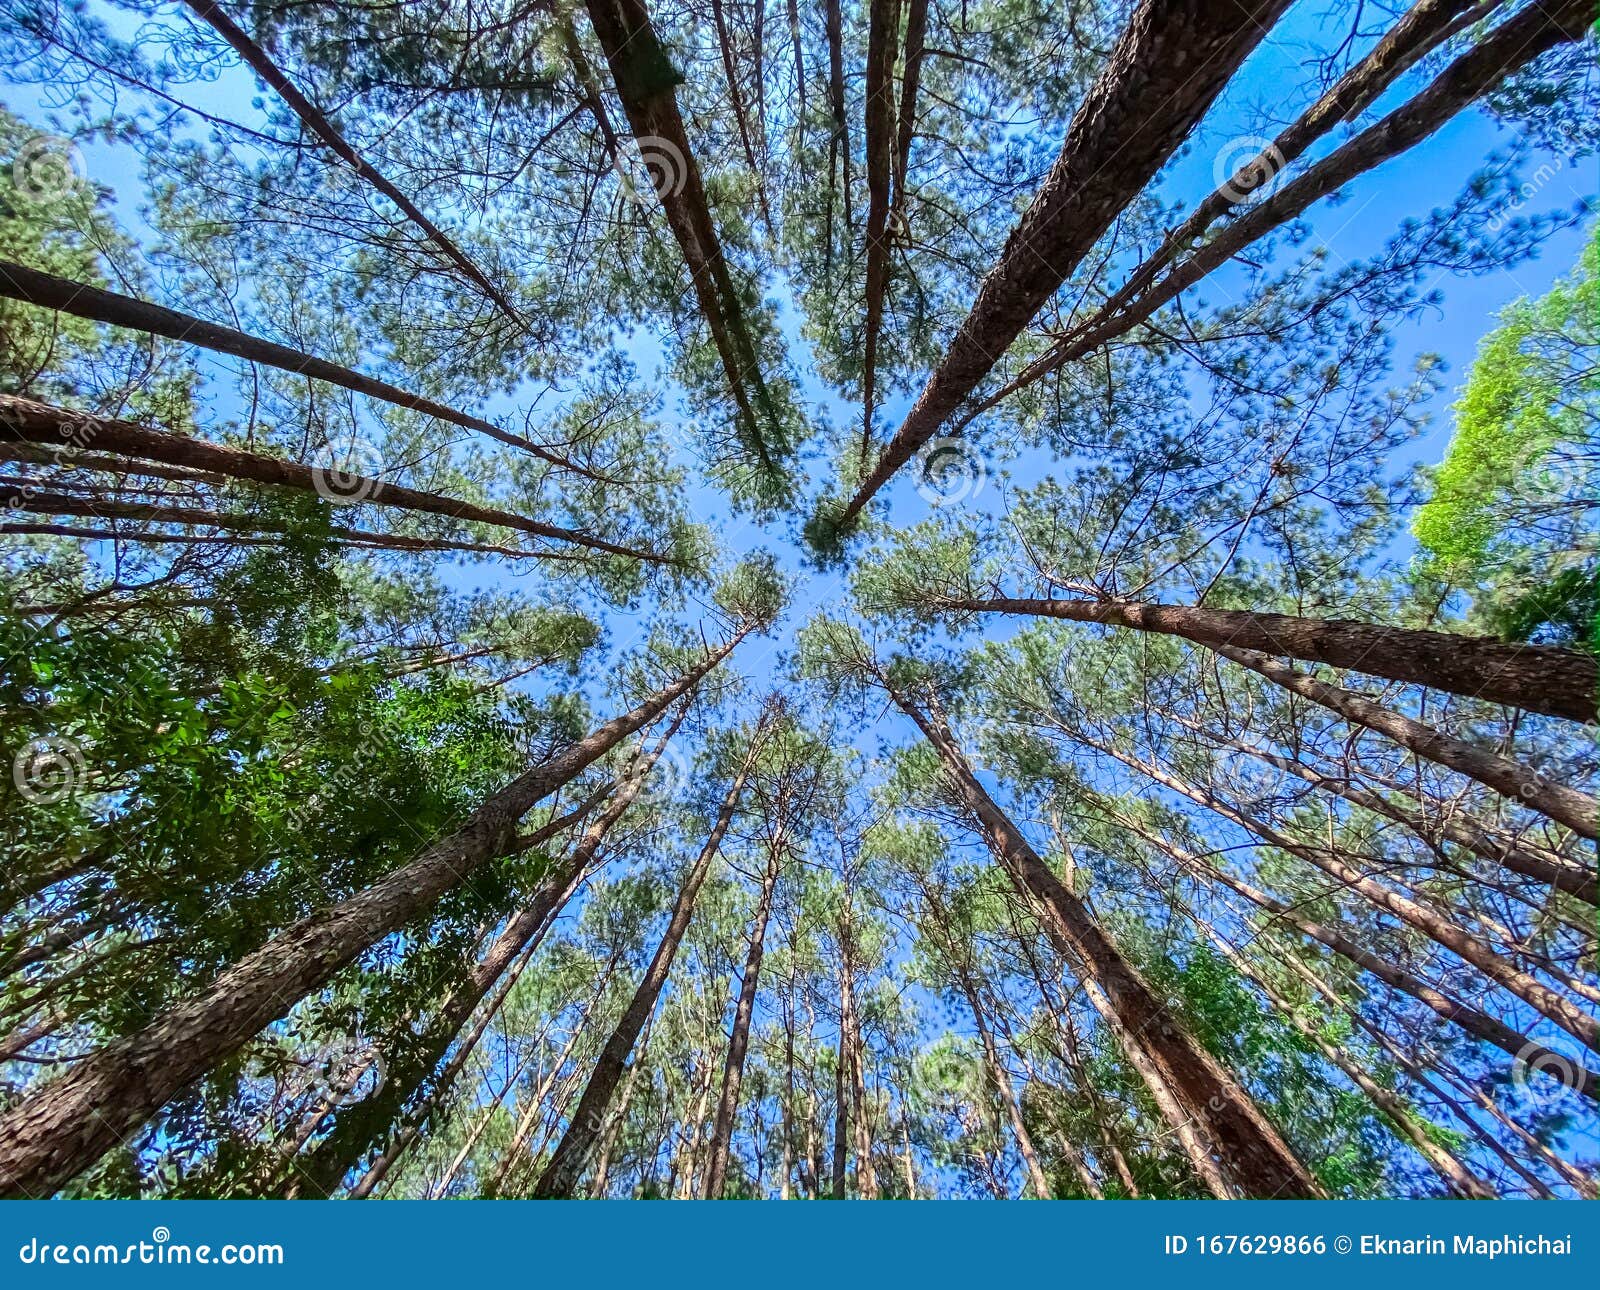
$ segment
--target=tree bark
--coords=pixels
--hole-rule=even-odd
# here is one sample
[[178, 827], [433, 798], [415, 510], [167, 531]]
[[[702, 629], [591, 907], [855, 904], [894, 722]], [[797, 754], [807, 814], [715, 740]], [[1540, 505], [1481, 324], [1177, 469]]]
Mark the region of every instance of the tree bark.
[[759, 355], [713, 221], [701, 173], [682, 121], [674, 88], [682, 79], [659, 41], [643, 0], [586, 0], [591, 22], [611, 70], [616, 91], [637, 140], [658, 140], [667, 158], [653, 175], [667, 220], [686, 262], [700, 311], [708, 326], [737, 406], [743, 438], [765, 468], [771, 470], [785, 450], [784, 436], [762, 374]]
[[1322, 1190], [1247, 1093], [1156, 996], [1080, 899], [1061, 882], [984, 790], [944, 725], [892, 688], [889, 694], [932, 744], [963, 807], [975, 818], [985, 841], [1026, 902], [1036, 905], [1048, 934], [1068, 959], [1081, 965], [1086, 992], [1148, 1084], [1203, 1181], [1219, 1199], [1241, 1194], [1256, 1198], [1316, 1197]]
[[[73, 412], [7, 395], [0, 395], [0, 440], [69, 444], [86, 437], [103, 449], [218, 473], [230, 478], [325, 495], [329, 485], [317, 469], [267, 455], [161, 431], [126, 421]], [[340, 497], [359, 497], [362, 503], [440, 515], [457, 521], [484, 523], [653, 563], [670, 563], [670, 557], [617, 544], [574, 530], [532, 520], [515, 513], [363, 477], [342, 475], [337, 491]], [[105, 514], [104, 507], [80, 513]], [[0, 265], [0, 289], [3, 285], [3, 269]]]
[[1211, 646], [1215, 652], [1294, 692], [1339, 714], [1348, 723], [1378, 732], [1418, 755], [1457, 772], [1564, 825], [1589, 840], [1600, 838], [1600, 804], [1591, 796], [1547, 780], [1533, 769], [1431, 728], [1365, 696], [1301, 675], [1284, 663], [1255, 652], [1224, 645]]
[[693, 689], [753, 628], [746, 626], [683, 675], [632, 710], [601, 725], [576, 744], [527, 771], [484, 803], [464, 825], [364, 891], [285, 929], [228, 968], [196, 996], [168, 1009], [142, 1030], [112, 1042], [0, 1117], [0, 1196], [47, 1196], [82, 1171], [179, 1093], [372, 946], [425, 911], [503, 849], [525, 812]]
[[1175, 844], [1144, 829], [1127, 817], [1111, 810], [1111, 815], [1198, 878], [1225, 886], [1269, 914], [1315, 940], [1400, 993], [1408, 995], [1469, 1034], [1525, 1064], [1529, 1071], [1548, 1074], [1567, 1069], [1574, 1073], [1568, 1086], [1581, 1095], [1600, 1102], [1600, 1077], [1500, 1021], [1467, 1004], [1359, 944], [1339, 928], [1322, 924], [1291, 904], [1275, 898], [1239, 878], [1213, 866]]
[[1113, 222], [1175, 152], [1252, 49], [1268, 33], [1287, 6], [1287, 0], [1141, 0], [1070, 126], [1058, 159], [981, 286], [971, 310], [909, 414], [841, 515], [841, 524], [850, 525], [870, 498], [939, 428], [982, 379]]
[[1293, 855], [1330, 876], [1341, 890], [1348, 890], [1443, 947], [1595, 1051], [1600, 1052], [1600, 1021], [1440, 914], [1381, 883], [1328, 848], [1307, 845], [1285, 835], [1208, 792], [1194, 786], [1152, 764], [1080, 735], [1084, 746], [1097, 749], [1243, 829], [1266, 844]]
[[[1137, 299], [1125, 288], [1004, 387], [964, 414], [956, 430], [1015, 392], [1127, 332], [1255, 242], [1361, 174], [1401, 154], [1429, 136], [1465, 106], [1494, 88], [1501, 80], [1558, 44], [1581, 39], [1591, 15], [1585, 2], [1564, 0], [1559, 4], [1527, 7], [1460, 56], [1422, 92], [1263, 200], [1252, 205]], [[1148, 282], [1163, 261], [1188, 248], [1175, 234], [1156, 256], [1157, 264], [1136, 269], [1130, 281]], [[1323, 129], [1332, 124], [1327, 115], [1340, 105], [1320, 101], [1301, 122], [1315, 118]], [[1422, 46], [1414, 30], [1405, 38], [1410, 47], [1400, 62], [1414, 60]], [[1206, 227], [1212, 222], [1203, 205], [1190, 219]], [[1376, 75], [1367, 90], [1380, 92], [1389, 82]], [[1349, 112], [1360, 111], [1361, 95], [1354, 95]], [[1310, 129], [1307, 124], [1297, 124], [1291, 131]]]
[[1595, 718], [1600, 667], [1594, 655], [1582, 650], [1501, 641], [1494, 638], [1262, 612], [1108, 601], [994, 598], [939, 598], [939, 607], [959, 612], [1033, 616], [1120, 627], [1178, 637], [1212, 647], [1224, 647], [1317, 663], [1581, 722]]
[[609, 1107], [639, 1035], [652, 1016], [692, 917], [698, 895], [735, 815], [764, 733], [764, 721], [754, 732], [744, 758], [725, 795], [713, 827], [682, 885], [664, 932], [651, 961], [630, 1002], [603, 1048], [560, 1142], [533, 1189], [532, 1199], [559, 1199], [573, 1196], [595, 1152]]
[[915, 132], [921, 66], [924, 53], [928, 0], [907, 0], [904, 58], [893, 172], [892, 210], [899, 216], [897, 229], [891, 230], [898, 236], [907, 237], [909, 233], [907, 210], [909, 163]]
[[0, 260], [0, 296], [111, 325], [156, 335], [283, 370], [291, 374], [319, 380], [472, 430], [527, 452], [555, 466], [597, 480], [602, 478], [567, 458], [477, 416], [465, 413], [432, 399], [410, 393], [384, 381], [247, 333], [147, 302]]
[[890, 210], [894, 138], [893, 70], [896, 60], [900, 10], [899, 0], [868, 0], [869, 33], [866, 68], [865, 137], [868, 202], [865, 237], [865, 319], [862, 349], [862, 383], [864, 414], [861, 447], [863, 469], [870, 449], [876, 397], [876, 372], [879, 337], [883, 320], [889, 263], [888, 219]]
[[[445, 1056], [453, 1041], [489, 992], [517, 959], [535, 947], [577, 888], [612, 828], [635, 802], [652, 767], [683, 721], [687, 709], [680, 709], [657, 744], [617, 786], [607, 806], [565, 858], [544, 875], [526, 902], [508, 921], [484, 957], [465, 972], [407, 1052], [392, 1059], [382, 1088], [338, 1117], [335, 1127], [297, 1171], [296, 1188], [304, 1195], [302, 1181], [311, 1183], [311, 1195], [330, 1197], [363, 1155], [402, 1115]], [[554, 836], [569, 816], [534, 833], [528, 847]], [[445, 1088], [450, 1080], [442, 1076], [437, 1085]]]
[[[1501, 839], [1467, 819], [1445, 817], [1433, 822], [1380, 794], [1356, 786], [1348, 778], [1325, 775], [1302, 762], [1244, 742], [1207, 734], [1209, 738], [1295, 775], [1314, 787], [1403, 825], [1434, 847], [1442, 840], [1456, 844], [1472, 854], [1594, 905], [1600, 905], [1600, 882], [1595, 874], [1550, 854], [1533, 851], [1508, 839]], [[1174, 716], [1178, 723], [1205, 734], [1198, 725]]]
[[1401, 1138], [1411, 1145], [1458, 1199], [1497, 1199], [1496, 1191], [1464, 1165], [1457, 1157], [1434, 1141], [1427, 1128], [1399, 1095], [1375, 1082], [1354, 1054], [1332, 1043], [1302, 1017], [1296, 1007], [1209, 925], [1204, 926], [1211, 940], [1240, 974], [1255, 984], [1277, 1012], [1332, 1065], [1341, 1070], [1391, 1124]]
[[269, 57], [213, 0], [185, 0], [191, 9], [218, 32], [256, 74], [283, 99], [300, 121], [361, 178], [395, 204], [504, 314], [526, 332], [527, 324], [512, 304], [445, 231], [432, 222], [409, 197], [361, 157], [329, 119], [288, 78]]
[[[771, 847], [749, 939], [744, 970], [724, 1067], [722, 1084], [714, 1122], [702, 1194], [708, 1200], [722, 1199], [725, 1183], [733, 1130], [764, 950], [764, 942], [779, 870], [780, 850]], [[788, 1184], [786, 1171], [783, 1186], [786, 1191]]]

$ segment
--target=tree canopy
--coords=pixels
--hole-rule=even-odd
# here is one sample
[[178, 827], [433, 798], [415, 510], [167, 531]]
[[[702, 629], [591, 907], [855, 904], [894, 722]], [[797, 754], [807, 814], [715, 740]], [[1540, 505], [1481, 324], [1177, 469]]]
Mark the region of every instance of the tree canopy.
[[935, 1198], [1600, 1197], [1596, 447], [1600, 440], [1600, 69], [1588, 0], [1388, 3], [800, 0], [6, 1], [0, 142], [0, 1195], [91, 1197]]

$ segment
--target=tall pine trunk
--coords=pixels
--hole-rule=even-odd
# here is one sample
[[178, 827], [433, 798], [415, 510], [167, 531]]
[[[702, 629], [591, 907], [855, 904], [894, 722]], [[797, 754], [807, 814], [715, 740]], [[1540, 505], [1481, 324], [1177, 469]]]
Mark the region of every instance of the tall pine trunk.
[[1321, 1189], [1238, 1081], [1223, 1068], [1155, 994], [1079, 898], [1063, 884], [981, 786], [941, 719], [926, 714], [899, 691], [889, 693], [934, 747], [964, 808], [976, 819], [983, 838], [1026, 902], [1036, 905], [1047, 933], [1066, 957], [1080, 966], [1086, 993], [1146, 1083], [1201, 1178], [1217, 1197], [1289, 1198], [1321, 1196]]
[[557, 1147], [532, 1192], [533, 1199], [571, 1198], [592, 1160], [612, 1099], [640, 1034], [652, 1015], [693, 914], [698, 894], [734, 818], [766, 727], [764, 722], [755, 730], [744, 758], [725, 795], [713, 827], [679, 891], [665, 931], [630, 1002], [605, 1045]]
[[1581, 722], [1595, 718], [1600, 668], [1594, 655], [1586, 651], [1502, 641], [1496, 638], [1252, 611], [1097, 600], [940, 598], [939, 607], [961, 612], [1045, 617], [1108, 625], [1180, 637], [1200, 644], [1324, 664]]
[[[779, 870], [780, 849], [775, 846], [769, 850], [768, 861], [749, 937], [746, 960], [724, 1067], [722, 1085], [714, 1121], [702, 1194], [705, 1199], [720, 1199], [723, 1193], [748, 1041], [764, 952], [765, 937]], [[788, 1126], [785, 1112], [785, 1152], [787, 1157]], [[788, 1185], [786, 1164], [783, 1186], [786, 1191]]]
[[505, 848], [527, 811], [693, 689], [752, 630], [747, 625], [676, 680], [631, 711], [600, 726], [571, 747], [532, 768], [490, 798], [461, 827], [362, 892], [285, 929], [220, 973], [214, 982], [192, 998], [170, 1008], [139, 1031], [113, 1041], [0, 1117], [0, 1196], [47, 1196], [84, 1170], [177, 1095], [377, 943], [429, 909]]

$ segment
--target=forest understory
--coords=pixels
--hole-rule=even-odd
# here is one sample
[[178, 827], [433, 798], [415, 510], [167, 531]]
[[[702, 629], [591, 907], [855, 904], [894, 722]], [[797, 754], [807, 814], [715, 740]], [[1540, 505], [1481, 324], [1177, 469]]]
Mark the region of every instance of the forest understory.
[[1600, 529], [1600, 71], [1592, 0], [0, 0], [0, 1196], [11, 1198], [1600, 1198]]

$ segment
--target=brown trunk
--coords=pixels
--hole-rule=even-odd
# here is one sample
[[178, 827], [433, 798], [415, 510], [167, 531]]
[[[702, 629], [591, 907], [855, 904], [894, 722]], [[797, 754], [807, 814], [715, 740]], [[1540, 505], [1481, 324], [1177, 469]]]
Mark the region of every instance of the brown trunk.
[[[726, 18], [722, 0], [710, 0], [730, 101], [746, 162], [753, 180], [764, 224], [770, 234], [775, 236], [770, 212], [767, 203], [764, 168], [758, 161], [754, 147], [738, 70], [738, 59], [732, 44], [732, 32]], [[757, 68], [757, 85], [759, 94], [759, 68]], [[758, 4], [764, 4], [766, 0], [758, 0]]]
[[907, 0], [904, 61], [893, 172], [893, 189], [892, 208], [898, 215], [898, 227], [891, 230], [894, 235], [909, 238], [907, 189], [911, 148], [914, 141], [921, 65], [924, 52], [928, 0]]
[[1037, 616], [1108, 625], [1179, 637], [1205, 645], [1320, 663], [1581, 722], [1594, 719], [1600, 672], [1595, 656], [1585, 651], [1502, 641], [1492, 638], [1361, 623], [1347, 620], [1303, 618], [1273, 613], [1108, 601], [1033, 599], [953, 599], [941, 600], [941, 607], [961, 612]]
[[[1425, 139], [1468, 104], [1493, 89], [1501, 80], [1558, 44], [1581, 39], [1592, 13], [1586, 0], [1565, 0], [1559, 5], [1527, 7], [1459, 57], [1424, 90], [1266, 198], [1248, 207], [1136, 300], [1126, 287], [1009, 383], [963, 416], [961, 426], [1004, 398], [1125, 333], [1277, 227], [1297, 217], [1317, 201]], [[1129, 282], [1144, 286], [1162, 264], [1189, 249], [1174, 233], [1149, 266], [1137, 269]], [[1328, 99], [1341, 93], [1337, 84], [1291, 131], [1307, 130], [1306, 121], [1314, 116], [1321, 132], [1331, 126], [1330, 113], [1349, 111]], [[1404, 42], [1410, 46], [1400, 62], [1408, 66], [1422, 50], [1414, 28]], [[1388, 82], [1392, 68], [1373, 79], [1362, 93], [1376, 95]], [[1458, 27], [1453, 23], [1425, 36], [1431, 46]], [[1190, 220], [1206, 226], [1213, 222], [1203, 205]]]
[[[52, 536], [90, 541], [135, 543], [143, 545], [227, 546], [238, 547], [282, 545], [282, 537], [248, 536], [252, 533], [288, 533], [289, 527], [238, 515], [212, 515], [187, 508], [173, 508], [172, 517], [157, 522], [223, 527], [229, 530], [228, 535], [131, 531], [47, 522], [0, 523], [0, 534]], [[370, 551], [444, 551], [552, 560], [575, 560], [583, 557], [472, 542], [409, 537], [336, 528], [328, 529], [331, 548]], [[35, 509], [27, 505], [14, 504], [15, 509]]]
[[785, 447], [741, 301], [717, 235], [703, 181], [680, 114], [674, 87], [682, 80], [659, 41], [643, 0], [586, 0], [591, 22], [612, 71], [615, 88], [637, 140], [658, 139], [667, 160], [653, 175], [668, 222], [686, 262], [700, 310], [706, 322], [740, 413], [741, 432], [763, 466], [772, 469]]
[[1338, 889], [1351, 891], [1462, 959], [1595, 1051], [1600, 1051], [1600, 1021], [1440, 914], [1377, 881], [1333, 851], [1298, 842], [1205, 791], [1148, 763], [1081, 735], [1081, 742], [1106, 754], [1233, 823], [1273, 847], [1300, 858], [1334, 879]]
[[284, 100], [301, 122], [365, 181], [395, 204], [505, 315], [526, 331], [527, 325], [509, 301], [446, 232], [432, 222], [415, 203], [357, 153], [331, 121], [303, 95], [257, 44], [212, 0], [185, 0], [189, 7], [218, 32], [256, 74]]
[[[1454, 843], [1473, 854], [1569, 894], [1592, 905], [1600, 905], [1600, 884], [1596, 874], [1552, 854], [1535, 851], [1494, 835], [1465, 818], [1442, 815], [1435, 823], [1375, 792], [1356, 787], [1349, 778], [1325, 775], [1293, 758], [1284, 757], [1251, 744], [1206, 733], [1207, 737], [1297, 776], [1321, 791], [1329, 792], [1357, 806], [1406, 826], [1430, 845], [1437, 846], [1441, 840]], [[1198, 725], [1175, 715], [1173, 719], [1186, 727], [1201, 732]]]
[[729, 787], [710, 833], [686, 877], [654, 955], [629, 1004], [601, 1052], [563, 1136], [533, 1190], [532, 1199], [571, 1198], [589, 1165], [606, 1120], [607, 1112], [639, 1036], [653, 1014], [680, 945], [692, 918], [697, 897], [736, 813], [765, 729], [765, 721], [754, 732], [742, 763]]
[[[0, 395], [0, 438], [33, 442], [70, 444], [83, 437], [103, 448], [133, 456], [205, 469], [236, 479], [322, 494], [329, 487], [321, 471], [294, 462], [153, 429], [130, 422], [68, 411], [12, 396]], [[340, 497], [359, 497], [361, 502], [444, 516], [459, 521], [489, 524], [655, 563], [668, 563], [668, 557], [615, 544], [577, 531], [535, 521], [507, 511], [356, 476], [341, 476], [338, 488]], [[85, 510], [59, 513], [110, 514], [102, 503]], [[266, 527], [262, 521], [250, 520], [255, 527]]]
[[1252, 651], [1217, 644], [1212, 650], [1297, 694], [1336, 712], [1350, 724], [1376, 731], [1425, 759], [1454, 770], [1569, 827], [1583, 837], [1596, 840], [1600, 802], [1572, 788], [1550, 782], [1533, 769], [1431, 728], [1363, 695], [1303, 676], [1281, 662]]
[[526, 1106], [522, 1109], [510, 1142], [492, 1178], [486, 1186], [480, 1186], [480, 1196], [485, 1197], [505, 1196], [510, 1176], [522, 1158], [520, 1154], [526, 1144], [563, 1067], [575, 1048], [592, 1008], [599, 1003], [605, 984], [609, 983], [612, 961], [602, 979], [601, 989], [596, 991], [555, 1058], [550, 1070], [528, 1094]]
[[[617, 786], [604, 812], [586, 830], [570, 854], [544, 876], [526, 904], [510, 918], [486, 955], [465, 974], [428, 1024], [415, 1056], [402, 1067], [391, 1061], [382, 1090], [352, 1108], [299, 1172], [323, 1195], [330, 1194], [367, 1149], [405, 1109], [445, 1055], [457, 1034], [502, 975], [506, 979], [472, 1036], [457, 1046], [457, 1051], [435, 1081], [430, 1097], [405, 1121], [385, 1152], [350, 1194], [351, 1199], [365, 1198], [419, 1133], [430, 1111], [449, 1088], [531, 955], [584, 880], [608, 834], [636, 800], [650, 770], [680, 726], [687, 709], [681, 709], [655, 746]], [[518, 851], [550, 839], [587, 809], [581, 807], [533, 834], [525, 844], [518, 838]]]
[[[412, 394], [384, 381], [249, 334], [153, 304], [0, 260], [0, 296], [115, 326], [145, 332], [283, 370], [293, 375], [316, 379], [487, 435], [501, 442], [522, 449], [558, 467], [595, 479], [601, 478], [567, 458], [480, 418], [425, 397]], [[85, 425], [86, 417], [78, 416], [78, 425]]]
[[[1283, 960], [1294, 974], [1307, 984], [1323, 999], [1346, 1015], [1387, 1053], [1391, 1059], [1421, 1088], [1449, 1109], [1461, 1124], [1488, 1150], [1527, 1181], [1535, 1194], [1543, 1198], [1554, 1198], [1548, 1187], [1500, 1142], [1490, 1130], [1445, 1091], [1435, 1079], [1379, 1027], [1375, 1025], [1354, 1006], [1325, 983], [1292, 953]], [[1548, 1158], [1560, 1172], [1572, 1167], [1550, 1152]], [[1517, 1131], [1514, 1125], [1507, 1124], [1514, 1136]]]
[[869, 201], [865, 237], [865, 322], [862, 347], [862, 383], [864, 414], [861, 449], [863, 470], [870, 450], [875, 403], [878, 342], [883, 319], [889, 262], [888, 220], [891, 200], [894, 118], [893, 78], [900, 14], [900, 0], [868, 0], [869, 32], [866, 71], [865, 131], [866, 169]]
[[791, 39], [799, 110], [798, 119], [803, 123], [806, 113], [806, 77], [803, 54], [802, 35], [797, 0], [785, 0]]
[[1316, 940], [1392, 988], [1417, 1000], [1441, 1017], [1526, 1065], [1528, 1070], [1556, 1076], [1555, 1072], [1572, 1071], [1572, 1079], [1561, 1081], [1581, 1095], [1600, 1102], [1600, 1077], [1498, 1020], [1466, 1004], [1354, 941], [1342, 929], [1322, 924], [1289, 903], [1277, 899], [1144, 828], [1126, 816], [1110, 811], [1114, 818], [1166, 854], [1194, 876], [1226, 886], [1283, 923]]
[[1036, 905], [1047, 932], [1065, 957], [1081, 965], [1086, 992], [1137, 1068], [1183, 1144], [1198, 1175], [1218, 1197], [1286, 1198], [1320, 1196], [1321, 1188], [1254, 1103], [1247, 1091], [1211, 1056], [1143, 980], [1079, 898], [1064, 886], [982, 787], [941, 720], [936, 721], [892, 688], [891, 696], [922, 731], [939, 756], [963, 805], [975, 817], [984, 839], [1025, 900]]
[[1295, 1005], [1289, 1001], [1208, 925], [1204, 925], [1211, 940], [1240, 974], [1255, 984], [1279, 1014], [1330, 1063], [1343, 1072], [1388, 1120], [1403, 1139], [1411, 1144], [1458, 1199], [1495, 1199], [1498, 1193], [1432, 1138], [1428, 1125], [1422, 1124], [1400, 1096], [1374, 1081], [1354, 1054], [1326, 1040], [1318, 1030], [1306, 1022]]
[[1039, 1161], [1037, 1152], [1025, 1123], [1015, 1089], [986, 1020], [975, 988], [964, 967], [957, 965], [955, 969], [958, 983], [973, 1015], [991, 1077], [1002, 1100], [1031, 1186], [1037, 1199], [1046, 1200], [1053, 1198], [1053, 1191]]
[[[537, 945], [579, 885], [609, 831], [635, 801], [648, 772], [678, 728], [686, 712], [681, 708], [665, 733], [632, 774], [620, 781], [604, 813], [588, 828], [570, 854], [545, 875], [522, 909], [510, 918], [484, 957], [464, 974], [406, 1054], [390, 1059], [382, 1089], [348, 1110], [304, 1165], [298, 1166], [289, 1196], [304, 1195], [309, 1182], [311, 1195], [320, 1198], [331, 1195], [369, 1147], [385, 1133], [405, 1109], [448, 1051], [451, 1043], [487, 993], [520, 955]], [[585, 808], [580, 808], [514, 844], [519, 851], [548, 840]]]
[[608, 1190], [611, 1159], [616, 1144], [626, 1125], [634, 1091], [637, 1086], [639, 1073], [647, 1058], [653, 1021], [653, 1017], [641, 1034], [637, 1047], [638, 1054], [630, 1064], [623, 1082], [616, 1109], [609, 1118], [603, 1137], [588, 1193], [591, 1198], [604, 1199]]
[[[851, 169], [851, 149], [843, 67], [843, 24], [841, 0], [824, 0], [825, 32], [829, 58], [829, 98], [833, 127], [830, 143], [830, 186], [834, 181], [833, 158], [839, 161], [839, 190], [842, 196], [845, 234], [843, 240], [847, 248], [852, 244], [853, 232]], [[830, 190], [829, 213], [830, 227], [832, 206]], [[828, 248], [831, 253], [831, 233]]]
[[1000, 260], [984, 279], [971, 310], [912, 409], [840, 519], [848, 526], [875, 492], [928, 441], [984, 377], [1112, 223], [1176, 151], [1244, 59], [1287, 9], [1287, 0], [1142, 0], [1070, 125], [1060, 156], [1010, 237]]
[[459, 830], [428, 847], [373, 886], [280, 932], [227, 969], [195, 997], [172, 1007], [140, 1031], [113, 1041], [0, 1117], [0, 1195], [47, 1196], [82, 1171], [179, 1093], [372, 946], [424, 912], [502, 851], [526, 811], [692, 690], [749, 633], [746, 627], [668, 686], [631, 711], [602, 725], [570, 748], [527, 771], [484, 803]]
[[[722, 1085], [713, 1127], [702, 1195], [706, 1199], [721, 1199], [725, 1183], [733, 1130], [764, 950], [765, 935], [771, 911], [774, 891], [779, 874], [780, 850], [775, 847], [769, 850], [768, 862], [749, 938], [744, 970], [724, 1067]], [[783, 1186], [787, 1189], [787, 1169]]]

